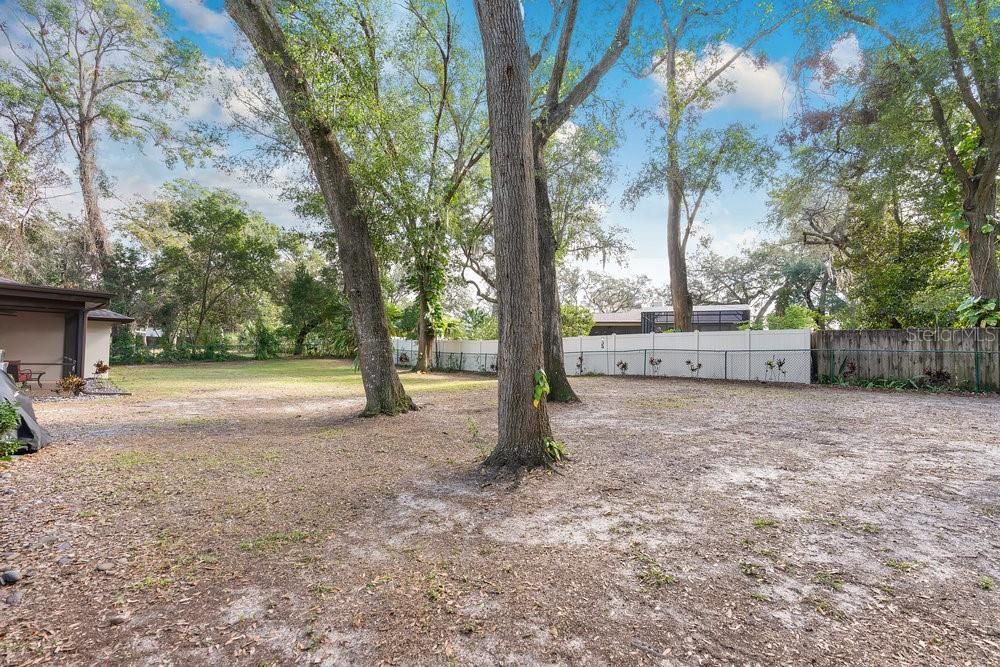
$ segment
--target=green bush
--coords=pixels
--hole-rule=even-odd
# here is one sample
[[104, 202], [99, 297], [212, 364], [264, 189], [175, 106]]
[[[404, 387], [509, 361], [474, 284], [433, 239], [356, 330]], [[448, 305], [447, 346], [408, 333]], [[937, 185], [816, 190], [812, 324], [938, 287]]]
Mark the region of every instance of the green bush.
[[20, 416], [15, 405], [5, 399], [0, 405], [0, 439], [4, 438], [10, 431], [15, 431], [20, 424]]
[[783, 315], [772, 313], [767, 316], [767, 326], [769, 330], [786, 329], [815, 329], [817, 325], [815, 312], [801, 305], [793, 304], [787, 307]]
[[268, 326], [262, 319], [258, 318], [249, 331], [249, 335], [254, 353], [254, 358], [258, 360], [263, 360], [272, 359], [278, 357], [281, 351], [281, 338], [278, 329]]
[[0, 405], [0, 461], [6, 461], [10, 460], [11, 455], [17, 452], [21, 447], [20, 443], [16, 440], [16, 431], [20, 424], [21, 419], [16, 407], [5, 399]]

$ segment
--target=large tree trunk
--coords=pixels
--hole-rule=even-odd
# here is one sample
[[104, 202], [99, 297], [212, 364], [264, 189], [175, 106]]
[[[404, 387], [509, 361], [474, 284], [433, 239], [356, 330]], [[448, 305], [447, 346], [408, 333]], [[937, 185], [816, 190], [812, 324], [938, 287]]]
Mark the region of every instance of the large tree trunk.
[[671, 296], [674, 316], [674, 329], [678, 331], [692, 331], [692, 301], [689, 290], [685, 252], [682, 238], [681, 217], [682, 185], [668, 176], [668, 209], [667, 232], [667, 250]]
[[98, 175], [94, 142], [89, 128], [83, 127], [79, 130], [80, 154], [78, 169], [81, 192], [83, 199], [88, 251], [96, 277], [100, 277], [108, 250], [108, 232], [103, 220], [100, 204], [100, 195], [97, 183]]
[[484, 464], [491, 466], [535, 466], [546, 463], [545, 441], [551, 436], [545, 398], [533, 406], [534, 373], [544, 367], [537, 217], [535, 206], [528, 52], [519, 0], [475, 0], [484, 51], [491, 145], [491, 176], [493, 195], [499, 326], [498, 383], [498, 443]]
[[332, 129], [313, 108], [311, 91], [304, 73], [289, 51], [284, 35], [268, 0], [226, 0], [226, 10], [249, 39], [272, 81], [277, 95], [309, 159], [310, 165], [322, 193], [327, 213], [336, 233], [339, 259], [359, 346], [359, 361], [367, 402], [363, 415], [397, 414], [416, 408], [400, 382], [393, 361], [393, 353], [375, 253], [364, 213], [361, 209], [347, 159]]
[[[964, 215], [969, 224], [968, 232], [969, 262], [972, 295], [1000, 301], [1000, 271], [997, 260], [997, 240], [1000, 229], [992, 218], [996, 214], [997, 190], [996, 185], [988, 186], [980, 183], [979, 188], [988, 188], [977, 197], [969, 197], [964, 206]], [[988, 223], [990, 231], [986, 234], [983, 230]]]
[[421, 289], [418, 295], [417, 349], [418, 356], [414, 371], [423, 372], [430, 371], [433, 366], [433, 355], [435, 336], [435, 332], [429, 320], [427, 309], [427, 300], [426, 293]]
[[537, 214], [544, 355], [546, 372], [550, 386], [549, 400], [559, 402], [578, 402], [579, 398], [571, 387], [565, 369], [560, 304], [555, 257], [557, 248], [553, 227], [551, 205], [548, 189], [546, 165], [544, 159], [545, 142], [536, 137], [534, 142], [535, 194]]

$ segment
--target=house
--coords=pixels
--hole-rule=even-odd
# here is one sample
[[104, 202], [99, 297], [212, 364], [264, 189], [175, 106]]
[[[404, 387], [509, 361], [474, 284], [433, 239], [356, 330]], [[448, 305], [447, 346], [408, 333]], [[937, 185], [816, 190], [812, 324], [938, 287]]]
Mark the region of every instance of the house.
[[97, 361], [109, 361], [112, 326], [117, 323], [131, 323], [133, 319], [106, 309], [113, 295], [97, 291], [30, 285], [0, 278], [0, 348], [3, 362], [19, 361], [21, 369], [32, 371], [32, 383], [40, 376], [40, 384], [53, 383], [70, 374], [91, 378], [95, 373], [94, 368]]
[[[589, 335], [630, 334], [638, 333], [663, 332], [672, 329], [674, 325], [673, 310], [671, 306], [655, 306], [612, 313], [594, 313], [594, 324]], [[693, 325], [695, 330], [706, 331], [736, 331], [741, 323], [748, 322], [751, 318], [750, 306], [742, 304], [720, 304], [718, 305], [697, 305], [693, 307]]]

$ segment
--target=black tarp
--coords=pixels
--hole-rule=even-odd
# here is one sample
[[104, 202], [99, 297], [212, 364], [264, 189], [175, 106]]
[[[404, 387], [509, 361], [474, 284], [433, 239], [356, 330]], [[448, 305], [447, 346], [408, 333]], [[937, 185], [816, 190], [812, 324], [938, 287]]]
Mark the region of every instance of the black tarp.
[[27, 446], [28, 450], [32, 452], [37, 451], [51, 442], [51, 437], [46, 430], [39, 425], [36, 419], [32, 405], [31, 396], [19, 390], [15, 382], [4, 372], [0, 372], [0, 400], [5, 400], [17, 406], [22, 421], [17, 433], [18, 439]]

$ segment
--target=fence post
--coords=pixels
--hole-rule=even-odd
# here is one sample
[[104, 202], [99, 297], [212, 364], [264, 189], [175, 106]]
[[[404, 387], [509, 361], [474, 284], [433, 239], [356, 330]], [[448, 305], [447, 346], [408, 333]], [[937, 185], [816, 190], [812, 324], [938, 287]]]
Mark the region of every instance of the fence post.
[[646, 374], [646, 371], [647, 359], [649, 355], [649, 351], [648, 350], [644, 350], [644, 364], [643, 375], [645, 378]]
[[464, 352], [460, 347], [460, 358], [459, 371], [464, 371]]
[[728, 381], [728, 350], [724, 350], [724, 379]]
[[981, 391], [980, 374], [980, 356], [979, 333], [979, 329], [977, 326], [974, 342], [975, 366], [975, 390], [977, 394]]

